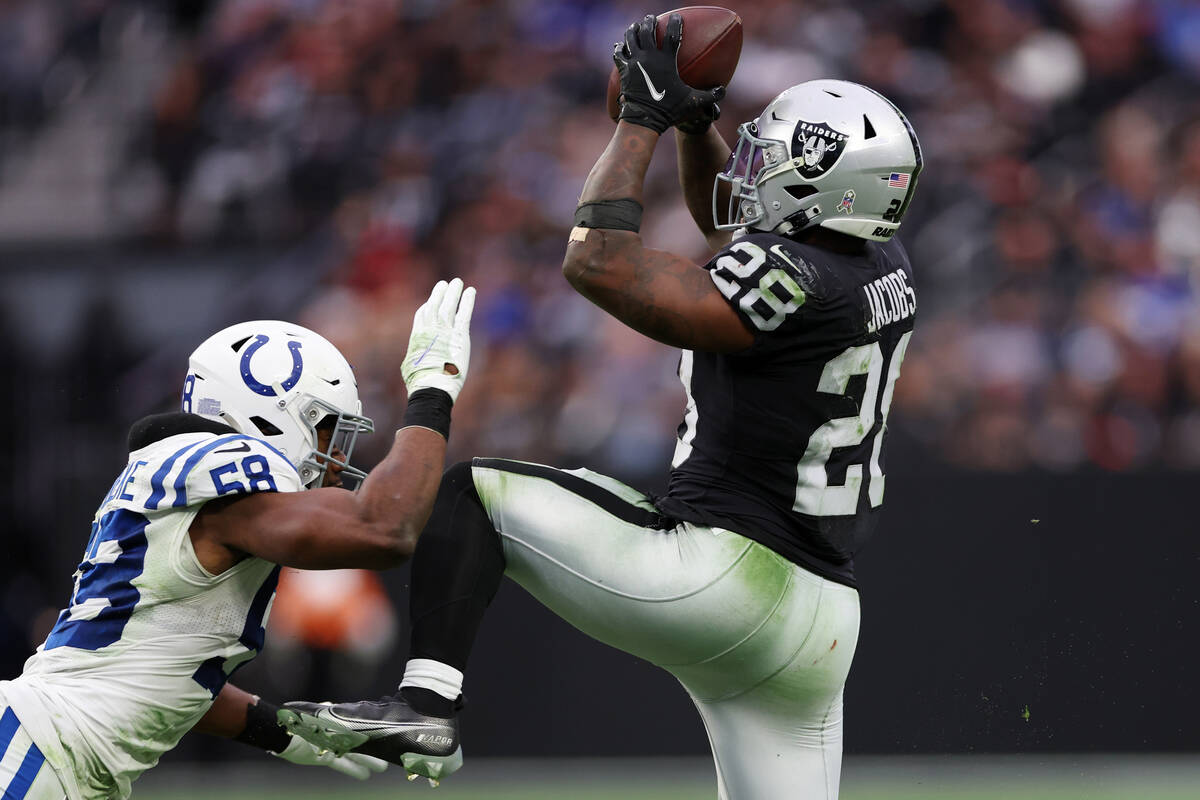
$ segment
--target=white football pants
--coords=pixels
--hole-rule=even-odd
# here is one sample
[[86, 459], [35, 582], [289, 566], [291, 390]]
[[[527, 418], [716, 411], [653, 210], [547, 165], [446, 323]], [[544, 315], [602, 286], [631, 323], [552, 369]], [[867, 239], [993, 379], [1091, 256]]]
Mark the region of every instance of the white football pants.
[[65, 800], [67, 793], [57, 775], [22, 726], [12, 709], [0, 697], [0, 798], [7, 800]]
[[596, 639], [663, 667], [677, 677], [695, 702], [706, 725], [716, 765], [721, 800], [835, 800], [838, 795], [842, 746], [842, 691], [854, 653], [859, 627], [859, 596], [854, 589], [814, 575], [767, 548], [733, 532], [686, 523], [668, 527], [645, 495], [619, 482], [587, 470], [564, 470], [498, 459], [474, 459], [473, 478], [479, 496], [503, 542], [508, 575], [565, 620]]

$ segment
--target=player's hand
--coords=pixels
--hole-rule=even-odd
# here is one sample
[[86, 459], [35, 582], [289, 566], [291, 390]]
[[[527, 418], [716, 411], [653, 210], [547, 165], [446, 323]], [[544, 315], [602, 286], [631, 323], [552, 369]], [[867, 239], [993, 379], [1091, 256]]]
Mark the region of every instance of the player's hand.
[[407, 353], [402, 365], [402, 375], [410, 395], [422, 388], [436, 388], [447, 392], [453, 402], [457, 397], [466, 379], [470, 355], [469, 327], [475, 300], [475, 289], [469, 287], [464, 290], [463, 281], [455, 277], [451, 282], [438, 281], [429, 298], [416, 312]]
[[366, 780], [371, 774], [384, 771], [389, 766], [386, 761], [368, 755], [353, 753], [337, 756], [332, 751], [322, 750], [296, 736], [292, 736], [291, 741], [286, 749], [275, 755], [292, 763], [305, 766], [326, 766], [336, 771], [359, 780]]
[[675, 124], [676, 129], [682, 133], [690, 135], [702, 135], [706, 133], [714, 122], [719, 118], [721, 112], [718, 104], [714, 102], [702, 109], [700, 114], [691, 120]]
[[674, 13], [669, 16], [661, 49], [656, 44], [656, 17], [650, 15], [628, 27], [623, 42], [615, 44], [613, 58], [620, 76], [622, 110], [618, 118], [651, 129], [661, 134], [669, 127], [683, 125], [687, 132], [695, 132], [696, 125], [703, 125], [701, 132], [721, 114], [717, 102], [724, 96], [724, 86], [702, 91], [688, 86], [680, 77], [677, 64], [677, 55], [682, 37], [683, 22], [681, 15]]

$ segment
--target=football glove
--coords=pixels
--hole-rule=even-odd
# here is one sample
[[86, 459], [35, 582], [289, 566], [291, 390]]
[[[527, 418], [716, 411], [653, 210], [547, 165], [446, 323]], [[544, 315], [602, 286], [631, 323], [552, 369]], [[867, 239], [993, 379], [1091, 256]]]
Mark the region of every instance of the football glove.
[[669, 127], [683, 125], [686, 133], [703, 132], [720, 114], [718, 102], [724, 95], [724, 86], [708, 90], [698, 90], [687, 85], [680, 77], [677, 64], [677, 55], [682, 37], [683, 24], [681, 15], [674, 13], [669, 16], [661, 49], [656, 43], [656, 16], [650, 15], [628, 27], [623, 43], [615, 44], [613, 56], [620, 78], [622, 108], [619, 119], [651, 129], [661, 134]]
[[462, 279], [454, 278], [451, 282], [440, 281], [435, 285], [429, 298], [415, 313], [407, 354], [402, 365], [402, 376], [410, 396], [419, 389], [434, 388], [447, 392], [453, 402], [457, 397], [465, 381], [468, 370], [470, 354], [469, 327], [475, 300], [475, 288], [464, 288]]
[[295, 764], [306, 766], [326, 766], [338, 772], [359, 780], [366, 780], [371, 774], [384, 771], [389, 766], [386, 761], [368, 755], [353, 753], [338, 756], [327, 750], [320, 750], [315, 746], [296, 736], [292, 736], [288, 747], [278, 754], [272, 753], [280, 758]]

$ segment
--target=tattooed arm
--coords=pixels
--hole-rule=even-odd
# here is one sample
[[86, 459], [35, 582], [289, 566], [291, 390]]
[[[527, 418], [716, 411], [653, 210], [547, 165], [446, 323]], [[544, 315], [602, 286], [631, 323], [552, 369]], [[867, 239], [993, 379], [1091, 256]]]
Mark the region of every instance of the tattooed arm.
[[[718, 352], [731, 352], [747, 348], [753, 343], [753, 336], [714, 285], [706, 271], [684, 257], [644, 247], [638, 232], [598, 228], [575, 230], [568, 245], [562, 269], [569, 282], [581, 294], [630, 327], [658, 341], [681, 348]], [[608, 146], [590, 173], [579, 202], [628, 199], [642, 203], [644, 177], [659, 135], [652, 130], [622, 121]]]

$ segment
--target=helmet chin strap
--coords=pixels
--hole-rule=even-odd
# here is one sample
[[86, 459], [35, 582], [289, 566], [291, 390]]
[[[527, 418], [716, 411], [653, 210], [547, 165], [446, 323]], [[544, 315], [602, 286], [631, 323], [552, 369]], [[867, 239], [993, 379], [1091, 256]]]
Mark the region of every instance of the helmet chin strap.
[[782, 235], [786, 235], [808, 227], [811, 221], [822, 214], [822, 210], [819, 204], [815, 204], [810, 207], [796, 212], [789, 217], [780, 222], [775, 228], [775, 232]]

